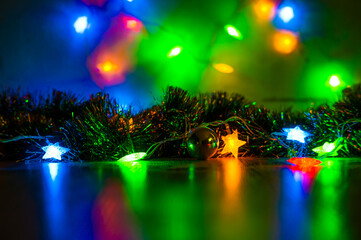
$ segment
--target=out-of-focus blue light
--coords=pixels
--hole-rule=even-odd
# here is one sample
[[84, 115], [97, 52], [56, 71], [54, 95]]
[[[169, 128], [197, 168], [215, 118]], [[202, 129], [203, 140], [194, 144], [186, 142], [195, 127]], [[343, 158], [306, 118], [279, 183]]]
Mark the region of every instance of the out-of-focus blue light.
[[286, 6], [282, 8], [278, 11], [279, 18], [280, 17], [282, 21], [283, 19], [283, 22], [287, 23], [294, 18], [294, 13], [293, 8], [289, 6]]
[[303, 28], [306, 26], [302, 26], [306, 23], [302, 20], [304, 20], [305, 14], [305, 10], [303, 5], [299, 3], [295, 3], [290, 1], [285, 1], [279, 5], [276, 11], [276, 14], [273, 20], [273, 24], [277, 29], [288, 30], [296, 32], [299, 32], [301, 28]]
[[90, 24], [88, 22], [88, 18], [85, 16], [81, 16], [83, 17], [79, 17], [75, 22], [73, 26], [74, 26], [76, 32], [81, 34], [85, 32], [84, 31], [90, 27]]

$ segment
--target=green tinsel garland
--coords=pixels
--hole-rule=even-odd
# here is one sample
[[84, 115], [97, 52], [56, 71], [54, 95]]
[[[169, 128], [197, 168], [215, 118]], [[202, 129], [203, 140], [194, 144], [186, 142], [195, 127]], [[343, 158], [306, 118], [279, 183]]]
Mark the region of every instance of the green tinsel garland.
[[188, 157], [185, 142], [185, 136], [191, 129], [205, 124], [216, 132], [220, 140], [220, 148], [223, 144], [221, 136], [227, 135], [226, 129], [238, 130], [240, 139], [248, 142], [240, 150], [240, 156], [275, 157], [283, 157], [293, 155], [292, 151], [299, 149], [294, 142], [291, 148], [285, 148], [281, 140], [272, 134], [276, 132], [282, 132], [282, 128], [290, 128], [298, 125], [304, 130], [313, 134], [302, 147], [302, 155], [309, 156], [315, 155], [312, 149], [321, 145], [326, 141], [331, 142], [341, 136], [345, 139], [345, 146], [338, 152], [342, 156], [361, 156], [361, 150], [361, 85], [356, 85], [351, 88], [346, 88], [343, 92], [343, 98], [331, 106], [325, 105], [309, 109], [304, 112], [287, 110], [283, 112], [270, 110], [256, 105], [238, 94], [229, 94], [225, 92], [218, 92], [193, 96], [186, 91], [179, 88], [170, 87], [165, 90], [164, 95], [159, 104], [138, 113], [120, 108], [116, 101], [103, 92], [92, 96], [87, 100], [77, 98], [74, 94], [55, 91], [49, 96], [34, 96], [30, 94], [20, 94], [20, 90], [7, 89], [0, 93], [0, 160], [11, 160], [40, 159], [44, 153], [40, 148], [46, 145], [47, 140], [53, 143], [59, 142], [61, 146], [72, 149], [66, 156], [66, 160], [104, 161], [117, 160], [123, 156], [134, 152], [145, 151], [156, 143], [160, 143], [153, 153], [152, 157]]

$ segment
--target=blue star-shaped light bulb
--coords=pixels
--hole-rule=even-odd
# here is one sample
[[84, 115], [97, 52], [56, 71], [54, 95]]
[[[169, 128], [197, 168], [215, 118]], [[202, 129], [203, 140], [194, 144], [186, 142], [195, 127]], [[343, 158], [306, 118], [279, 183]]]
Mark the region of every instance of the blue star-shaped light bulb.
[[287, 134], [287, 140], [300, 141], [298, 142], [305, 143], [305, 138], [311, 136], [311, 134], [300, 129], [299, 126], [294, 127], [296, 128], [283, 128], [283, 129]]
[[46, 152], [42, 158], [44, 159], [48, 159], [53, 158], [59, 160], [61, 160], [61, 155], [64, 154], [69, 151], [69, 150], [70, 149], [59, 146], [59, 144], [58, 142], [54, 144], [49, 144], [48, 146], [42, 147], [42, 150]]

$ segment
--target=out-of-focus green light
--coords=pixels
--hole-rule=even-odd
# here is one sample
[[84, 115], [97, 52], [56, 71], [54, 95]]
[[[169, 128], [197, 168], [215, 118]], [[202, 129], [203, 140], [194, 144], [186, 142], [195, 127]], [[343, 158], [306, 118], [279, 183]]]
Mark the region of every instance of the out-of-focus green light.
[[331, 76], [331, 77], [329, 81], [329, 83], [332, 87], [336, 87], [339, 86], [341, 82], [340, 81], [339, 77], [335, 75]]
[[194, 150], [194, 145], [191, 143], [189, 143], [188, 147], [192, 150]]
[[239, 40], [241, 40], [243, 37], [239, 30], [234, 27], [235, 26], [230, 25], [226, 25], [225, 28], [226, 32], [231, 36]]
[[182, 47], [178, 46], [174, 47], [173, 50], [172, 48], [168, 54], [168, 58], [171, 58], [177, 56], [181, 53], [182, 49]]
[[127, 155], [119, 159], [118, 161], [123, 162], [136, 161], [141, 159], [146, 156], [146, 153], [144, 152], [137, 152], [139, 153], [135, 153]]

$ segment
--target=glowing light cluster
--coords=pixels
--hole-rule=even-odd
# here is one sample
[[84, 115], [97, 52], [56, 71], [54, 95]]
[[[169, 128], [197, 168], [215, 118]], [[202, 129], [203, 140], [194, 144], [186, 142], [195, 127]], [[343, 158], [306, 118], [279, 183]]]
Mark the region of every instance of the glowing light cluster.
[[85, 16], [81, 16], [83, 17], [79, 17], [75, 22], [73, 26], [74, 26], [76, 32], [82, 34], [86, 31], [85, 30], [89, 28], [90, 26], [90, 24], [88, 22], [88, 18]]
[[293, 32], [287, 31], [280, 31], [276, 33], [275, 34], [273, 38], [273, 45], [275, 50], [280, 53], [285, 54], [289, 54], [293, 52], [296, 48], [298, 44], [298, 38]]

